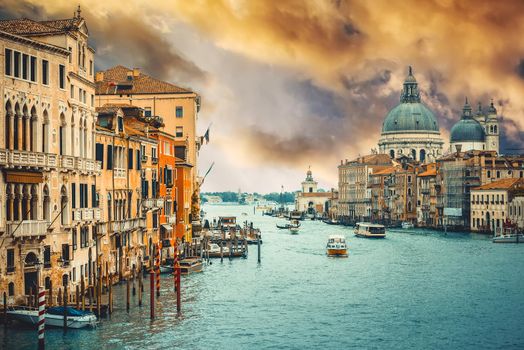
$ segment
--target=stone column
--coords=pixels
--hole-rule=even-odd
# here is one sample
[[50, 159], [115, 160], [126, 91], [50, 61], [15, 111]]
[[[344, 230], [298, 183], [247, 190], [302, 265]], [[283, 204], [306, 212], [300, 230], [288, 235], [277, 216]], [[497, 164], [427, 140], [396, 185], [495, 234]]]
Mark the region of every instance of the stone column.
[[8, 198], [9, 212], [9, 217], [6, 217], [6, 220], [9, 221], [13, 221], [14, 215], [14, 199], [12, 194], [10, 194]]
[[12, 112], [8, 112], [6, 115], [9, 131], [9, 132], [10, 133], [5, 135], [6, 139], [6, 143], [5, 144], [6, 148], [12, 150], [13, 148], [13, 138], [14, 116]]
[[17, 139], [18, 141], [18, 150], [22, 150], [23, 148], [22, 149], [24, 135], [23, 134], [23, 115], [19, 115], [21, 114], [17, 115], [18, 131]]

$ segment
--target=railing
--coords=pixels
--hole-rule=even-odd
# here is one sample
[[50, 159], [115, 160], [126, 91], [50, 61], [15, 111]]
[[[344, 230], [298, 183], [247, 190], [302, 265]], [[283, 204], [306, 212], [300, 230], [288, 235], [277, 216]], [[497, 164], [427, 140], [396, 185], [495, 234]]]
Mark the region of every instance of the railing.
[[59, 155], [60, 162], [60, 166], [62, 169], [74, 171], [73, 170], [79, 171], [83, 173], [100, 173], [101, 169], [101, 162], [87, 158], [77, 157], [66, 155]]
[[148, 156], [143, 154], [142, 153], [141, 160], [143, 162], [147, 162], [148, 158]]
[[97, 229], [97, 234], [99, 235], [103, 235], [107, 233], [107, 223], [103, 222], [105, 223], [99, 223], [96, 225]]
[[13, 237], [24, 237], [43, 236], [47, 234], [47, 228], [50, 224], [46, 221], [40, 220], [25, 220], [21, 222], [8, 222], [6, 225], [8, 235], [13, 235]]
[[157, 164], [158, 162], [158, 157], [152, 157], [152, 164]]
[[29, 151], [13, 150], [0, 149], [0, 164], [8, 168], [11, 167], [28, 167], [51, 168], [57, 168], [57, 155], [53, 154], [38, 152]]
[[142, 202], [142, 206], [147, 209], [158, 208], [160, 208], [164, 206], [164, 199], [162, 198], [147, 198], [149, 199], [144, 199]]
[[146, 226], [146, 222], [144, 218], [136, 218], [132, 219], [129, 219], [111, 222], [111, 227], [113, 232], [123, 232], [135, 229], [141, 228], [145, 228]]
[[115, 168], [113, 169], [115, 178], [125, 178], [126, 176], [126, 170], [122, 168]]
[[101, 209], [99, 208], [75, 208], [77, 209], [73, 209], [73, 221], [87, 221], [100, 220], [101, 216]]
[[172, 216], [167, 216], [166, 219], [167, 223], [170, 224], [176, 224], [176, 215], [170, 215]]

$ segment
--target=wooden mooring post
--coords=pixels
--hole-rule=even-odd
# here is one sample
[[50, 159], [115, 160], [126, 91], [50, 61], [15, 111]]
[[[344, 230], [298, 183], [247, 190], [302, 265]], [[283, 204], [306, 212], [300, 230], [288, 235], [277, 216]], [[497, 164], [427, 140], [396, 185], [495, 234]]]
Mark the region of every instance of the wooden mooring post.
[[81, 308], [84, 312], [85, 308], [85, 279], [83, 275], [81, 278]]
[[155, 315], [154, 309], [155, 295], [155, 274], [152, 269], [150, 272], [150, 318], [153, 319], [154, 319]]
[[129, 276], [126, 280], [126, 310], [129, 314], [130, 306], [130, 281]]
[[108, 288], [109, 288], [108, 294], [109, 292], [108, 298], [109, 296], [108, 305], [108, 314], [111, 315], [113, 310], [113, 305], [112, 301], [113, 297], [112, 288], [112, 273], [109, 277], [109, 284]]
[[258, 233], [257, 236], [257, 240], [258, 256], [258, 260], [257, 258], [259, 265], [261, 262], [261, 246], [260, 237], [260, 233]]

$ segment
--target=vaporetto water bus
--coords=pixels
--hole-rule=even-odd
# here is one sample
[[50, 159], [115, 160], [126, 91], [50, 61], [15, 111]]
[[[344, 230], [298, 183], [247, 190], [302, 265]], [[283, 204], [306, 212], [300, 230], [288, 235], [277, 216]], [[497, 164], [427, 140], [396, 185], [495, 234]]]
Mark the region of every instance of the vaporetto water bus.
[[326, 247], [327, 253], [328, 256], [333, 257], [337, 256], [340, 257], [346, 257], [348, 256], [347, 251], [347, 246], [346, 241], [344, 236], [340, 235], [330, 235], [328, 238], [328, 242]]
[[370, 238], [385, 238], [386, 234], [385, 230], [385, 226], [378, 224], [360, 222], [355, 225], [354, 233], [356, 236]]

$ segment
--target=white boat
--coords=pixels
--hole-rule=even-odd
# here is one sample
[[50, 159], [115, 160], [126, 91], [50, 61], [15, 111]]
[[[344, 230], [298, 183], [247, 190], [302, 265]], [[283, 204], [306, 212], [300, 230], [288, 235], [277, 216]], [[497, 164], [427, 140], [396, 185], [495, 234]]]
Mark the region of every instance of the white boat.
[[402, 229], [410, 229], [414, 228], [414, 224], [410, 222], [404, 221], [406, 222], [402, 222]]
[[[78, 329], [88, 327], [95, 327], [97, 322], [97, 318], [92, 312], [79, 310], [71, 307], [67, 307], [67, 327], [69, 328]], [[34, 308], [20, 307], [7, 310], [8, 317], [23, 323], [38, 325], [38, 309]], [[45, 315], [45, 325], [55, 327], [64, 327], [64, 307], [59, 307], [52, 307], [47, 309]]]
[[385, 238], [386, 234], [384, 226], [379, 224], [374, 224], [370, 223], [360, 222], [355, 225], [354, 233], [356, 236], [370, 238]]
[[298, 234], [299, 230], [299, 227], [290, 227], [289, 230], [291, 234]]
[[186, 275], [197, 272], [202, 272], [203, 264], [201, 259], [197, 257], [190, 257], [180, 260], [179, 264], [180, 268], [180, 273], [184, 275]]
[[346, 241], [344, 236], [340, 235], [330, 235], [328, 238], [328, 242], [326, 247], [327, 253], [327, 255], [332, 257], [336, 256], [341, 257], [346, 257], [348, 256], [347, 251], [347, 246]]
[[159, 270], [160, 270], [160, 274], [165, 274], [174, 272], [174, 267], [171, 265], [160, 265]]
[[506, 227], [504, 228], [498, 228], [495, 233], [495, 234], [492, 239], [493, 243], [524, 243], [524, 233], [519, 233], [516, 228], [517, 227]]

